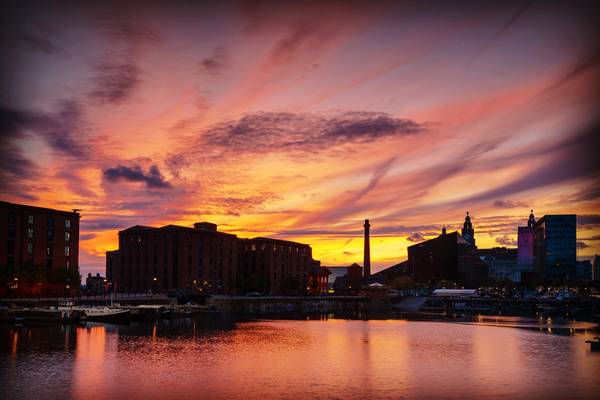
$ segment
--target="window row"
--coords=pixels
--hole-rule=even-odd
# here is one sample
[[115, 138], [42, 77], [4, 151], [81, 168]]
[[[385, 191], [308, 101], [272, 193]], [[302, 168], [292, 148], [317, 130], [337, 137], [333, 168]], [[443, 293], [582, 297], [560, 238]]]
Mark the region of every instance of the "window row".
[[[26, 246], [26, 250], [27, 254], [33, 254], [34, 247], [33, 243], [27, 243]], [[53, 246], [46, 246], [46, 256], [50, 256], [50, 257], [54, 255]], [[64, 255], [68, 257], [71, 255], [71, 249], [70, 245], [66, 245], [64, 248]], [[9, 250], [8, 253], [10, 254], [14, 254], [14, 242], [10, 241], [8, 243]]]
[[[304, 247], [289, 246], [279, 245], [272, 245], [272, 250], [275, 252], [286, 252], [286, 248], [288, 253], [293, 253], [293, 252], [302, 254], [306, 254], [307, 249]], [[253, 251], [260, 250], [266, 250], [271, 248], [271, 245], [263, 244], [252, 244], [245, 246], [245, 250], [249, 250]]]
[[[32, 239], [34, 238], [34, 234], [35, 234], [34, 228], [28, 226], [26, 234], [27, 238]], [[48, 228], [47, 233], [47, 241], [53, 241], [54, 239], [54, 230]], [[9, 238], [13, 238], [15, 237], [15, 233], [14, 226], [9, 225], [9, 229], [8, 236]], [[64, 238], [66, 242], [70, 242], [71, 238], [71, 232], [65, 230], [64, 234]]]

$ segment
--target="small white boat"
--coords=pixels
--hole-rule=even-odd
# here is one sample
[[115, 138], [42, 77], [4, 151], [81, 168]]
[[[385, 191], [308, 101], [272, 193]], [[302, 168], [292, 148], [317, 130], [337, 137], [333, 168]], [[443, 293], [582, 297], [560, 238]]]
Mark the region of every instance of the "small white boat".
[[85, 317], [88, 321], [109, 322], [128, 322], [130, 317], [130, 310], [122, 308], [98, 307], [77, 307], [77, 309], [84, 313]]

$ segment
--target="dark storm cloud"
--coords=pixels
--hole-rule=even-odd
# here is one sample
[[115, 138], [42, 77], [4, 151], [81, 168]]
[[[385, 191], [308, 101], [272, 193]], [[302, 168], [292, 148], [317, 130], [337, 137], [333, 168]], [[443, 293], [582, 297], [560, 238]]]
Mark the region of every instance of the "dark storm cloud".
[[237, 153], [304, 151], [318, 151], [338, 145], [357, 143], [369, 143], [383, 138], [400, 137], [419, 134], [426, 131], [425, 127], [411, 120], [398, 118], [385, 113], [369, 112], [348, 112], [331, 116], [324, 116], [307, 114], [263, 112], [244, 116], [236, 121], [230, 121], [215, 125], [201, 134], [201, 145]]
[[211, 56], [204, 59], [200, 62], [200, 68], [205, 72], [212, 75], [216, 75], [221, 74], [222, 70], [226, 68], [227, 58], [227, 53], [226, 48], [222, 46], [217, 46], [214, 50]]
[[110, 182], [117, 182], [121, 180], [132, 182], [141, 182], [145, 184], [147, 188], [162, 189], [167, 189], [172, 187], [170, 183], [166, 181], [160, 172], [157, 166], [152, 165], [146, 174], [139, 165], [131, 167], [120, 165], [116, 167], [104, 170], [103, 175], [104, 179]]

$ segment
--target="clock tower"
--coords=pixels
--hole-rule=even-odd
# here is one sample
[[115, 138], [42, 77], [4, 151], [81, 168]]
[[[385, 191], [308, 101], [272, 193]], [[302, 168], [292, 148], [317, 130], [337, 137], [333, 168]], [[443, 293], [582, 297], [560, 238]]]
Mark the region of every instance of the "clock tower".
[[473, 228], [469, 214], [467, 210], [465, 221], [462, 229], [461, 234], [463, 238], [470, 246], [475, 247], [474, 229]]

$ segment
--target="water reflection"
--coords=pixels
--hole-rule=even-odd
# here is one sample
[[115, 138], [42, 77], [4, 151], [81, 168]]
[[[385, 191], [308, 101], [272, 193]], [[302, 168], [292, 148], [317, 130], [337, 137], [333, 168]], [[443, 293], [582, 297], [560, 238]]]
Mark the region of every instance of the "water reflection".
[[15, 331], [13, 333], [12, 331], [12, 336], [11, 353], [13, 356], [16, 355], [17, 351], [18, 342], [19, 332]]
[[495, 326], [397, 320], [349, 320], [318, 317], [314, 320], [304, 317], [299, 320], [263, 320], [238, 323], [230, 319], [179, 319], [119, 326], [92, 324], [81, 326], [40, 325], [0, 326], [0, 335], [4, 338], [0, 352], [0, 386], [7, 389], [6, 398], [142, 399], [243, 398], [423, 398], [506, 397], [587, 398], [600, 391], [600, 380], [596, 377], [600, 366], [600, 354], [591, 354], [585, 343], [585, 335], [560, 336]]

